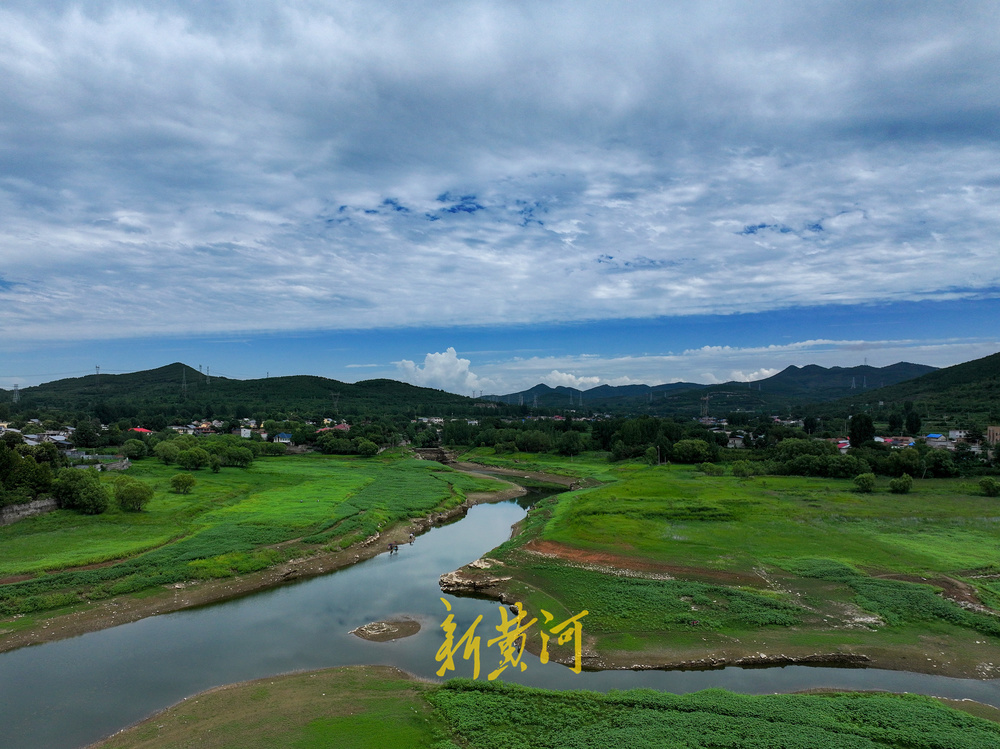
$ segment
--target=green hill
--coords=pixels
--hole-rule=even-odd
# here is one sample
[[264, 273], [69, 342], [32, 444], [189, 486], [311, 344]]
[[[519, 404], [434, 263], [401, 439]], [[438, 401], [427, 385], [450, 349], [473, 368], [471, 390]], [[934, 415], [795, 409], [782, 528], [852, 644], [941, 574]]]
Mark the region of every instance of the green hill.
[[992, 423], [1000, 422], [1000, 352], [980, 359], [937, 370], [916, 378], [846, 398], [834, 405], [848, 411], [880, 403], [884, 409], [902, 408], [906, 402], [912, 402], [921, 414], [934, 416], [963, 415], [974, 420], [988, 420]]
[[416, 412], [422, 415], [462, 414], [473, 411], [475, 401], [466, 397], [385, 379], [365, 381], [353, 384], [311, 375], [304, 375], [245, 380], [206, 375], [180, 362], [155, 369], [115, 375], [97, 374], [59, 380], [20, 390], [19, 411], [37, 410], [94, 413], [105, 422], [148, 414], [163, 414], [169, 418], [210, 417], [214, 415], [255, 416], [264, 412], [311, 414], [387, 414]]

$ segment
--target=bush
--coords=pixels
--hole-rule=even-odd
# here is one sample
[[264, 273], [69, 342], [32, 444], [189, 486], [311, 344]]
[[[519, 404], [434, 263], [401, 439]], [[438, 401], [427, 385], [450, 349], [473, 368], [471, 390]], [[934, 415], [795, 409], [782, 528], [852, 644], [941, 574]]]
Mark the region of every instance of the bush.
[[909, 493], [912, 488], [913, 480], [909, 474], [903, 472], [902, 476], [890, 480], [889, 485], [890, 492], [897, 494], [904, 494]]
[[179, 465], [186, 470], [196, 470], [209, 465], [210, 459], [208, 452], [201, 448], [196, 447], [185, 450], [181, 450], [178, 454], [176, 459]]
[[876, 484], [876, 476], [872, 473], [864, 473], [854, 477], [853, 481], [855, 486], [855, 490], [861, 493], [870, 493], [874, 491]]
[[169, 465], [177, 461], [178, 454], [180, 453], [180, 448], [173, 440], [160, 442], [154, 447], [153, 452], [156, 456], [160, 458], [165, 465]]
[[378, 454], [379, 450], [378, 445], [369, 440], [363, 438], [358, 441], [357, 446], [358, 454], [364, 457], [371, 457]]
[[731, 469], [734, 477], [743, 478], [748, 478], [754, 476], [756, 472], [755, 473], [753, 462], [746, 460], [738, 460], [733, 463]]
[[122, 447], [122, 453], [128, 458], [132, 460], [140, 459], [146, 457], [147, 453], [146, 445], [140, 440], [136, 439], [130, 439], [125, 441]]
[[114, 483], [114, 494], [116, 502], [123, 511], [138, 512], [150, 501], [154, 493], [152, 487], [136, 479], [126, 476], [120, 476]]
[[701, 463], [710, 460], [712, 456], [709, 444], [706, 441], [697, 439], [682, 439], [673, 445], [673, 454], [675, 461], [683, 463]]
[[995, 478], [991, 476], [985, 476], [979, 482], [979, 486], [984, 495], [990, 497], [995, 497], [1000, 496], [1000, 482]]
[[718, 465], [708, 462], [704, 462], [699, 466], [699, 470], [710, 476], [720, 476], [724, 474], [724, 470], [723, 466]]
[[189, 473], [180, 473], [172, 476], [170, 483], [174, 492], [180, 494], [188, 494], [196, 483], [195, 478]]
[[96, 469], [90, 468], [84, 470], [69, 468], [65, 468], [60, 471], [57, 479], [53, 482], [52, 493], [61, 508], [76, 510], [84, 514], [102, 514], [111, 502], [107, 490], [101, 483]]

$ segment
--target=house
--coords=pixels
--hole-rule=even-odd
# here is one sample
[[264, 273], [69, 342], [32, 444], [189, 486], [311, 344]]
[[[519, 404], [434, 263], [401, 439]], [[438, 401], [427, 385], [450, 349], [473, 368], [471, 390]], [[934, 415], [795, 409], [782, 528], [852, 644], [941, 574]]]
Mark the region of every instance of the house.
[[996, 445], [1000, 440], [1000, 426], [987, 426], [985, 438], [990, 444]]
[[288, 433], [280, 433], [275, 436], [274, 441], [275, 443], [291, 444], [292, 440], [292, 435]]
[[133, 432], [140, 436], [147, 435], [151, 435], [155, 433], [152, 430], [140, 427], [134, 427], [128, 431]]

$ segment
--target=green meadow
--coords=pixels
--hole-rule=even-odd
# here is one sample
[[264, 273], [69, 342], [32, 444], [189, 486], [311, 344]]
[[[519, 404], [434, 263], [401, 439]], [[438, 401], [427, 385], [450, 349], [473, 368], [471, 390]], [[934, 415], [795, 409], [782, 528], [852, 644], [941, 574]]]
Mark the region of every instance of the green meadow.
[[[489, 554], [507, 564], [508, 591], [535, 615], [543, 609], [563, 618], [587, 609], [584, 625], [596, 661], [682, 662], [720, 653], [731, 659], [759, 652], [804, 656], [814, 652], [864, 654], [894, 668], [941, 668], [953, 673], [975, 673], [980, 663], [1000, 663], [1000, 617], [957, 600], [996, 606], [1000, 601], [1000, 501], [983, 496], [974, 484], [958, 479], [917, 480], [910, 495], [890, 494], [886, 483], [871, 494], [856, 493], [850, 480], [786, 477], [746, 479], [707, 475], [693, 467], [604, 463], [604, 469], [585, 463], [581, 476], [601, 477], [603, 485], [562, 494], [538, 504], [522, 527], [524, 533]], [[930, 667], [915, 662], [927, 648], [935, 651]], [[559, 469], [567, 471], [582, 464], [563, 458]]]
[[[213, 690], [188, 699], [97, 745], [99, 749], [163, 749], [196, 745], [212, 749], [266, 747], [370, 749], [418, 748], [439, 749], [536, 749], [540, 747], [659, 749], [685, 748], [786, 749], [984, 749], [1000, 745], [1000, 725], [923, 696], [848, 693], [748, 696], [715, 689], [682, 696], [645, 689], [602, 694], [584, 691], [550, 691], [503, 683], [456, 679], [441, 685], [425, 684], [391, 668], [367, 666], [342, 668], [269, 678]], [[963, 708], [994, 718], [994, 709], [968, 704]]]
[[447, 469], [439, 464], [403, 457], [397, 453], [370, 459], [315, 454], [258, 459], [250, 469], [227, 468], [217, 473], [198, 471], [196, 485], [188, 495], [170, 491], [170, 479], [179, 470], [149, 459], [135, 462], [128, 474], [153, 486], [156, 494], [143, 512], [129, 513], [113, 508], [101, 515], [89, 516], [61, 510], [0, 528], [0, 581], [0, 615], [15, 615], [138, 591], [173, 582], [226, 577], [262, 569], [282, 561], [320, 551], [337, 551], [402, 521], [456, 506], [464, 501], [468, 492], [495, 491], [502, 485]]

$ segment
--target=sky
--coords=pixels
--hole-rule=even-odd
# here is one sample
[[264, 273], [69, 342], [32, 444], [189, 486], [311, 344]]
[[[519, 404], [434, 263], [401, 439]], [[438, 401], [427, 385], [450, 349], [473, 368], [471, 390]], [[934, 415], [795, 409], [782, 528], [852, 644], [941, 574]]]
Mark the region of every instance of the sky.
[[68, 376], [143, 370], [179, 361], [233, 378], [312, 373], [349, 382], [384, 377], [466, 394], [515, 392], [542, 383], [583, 388], [604, 384], [743, 381], [764, 378], [790, 365], [885, 366], [902, 360], [944, 367], [1000, 351], [1000, 34], [1000, 5], [994, 2], [568, 2], [373, 0], [34, 2], [5, 0], [0, 13], [0, 388], [24, 387]]

